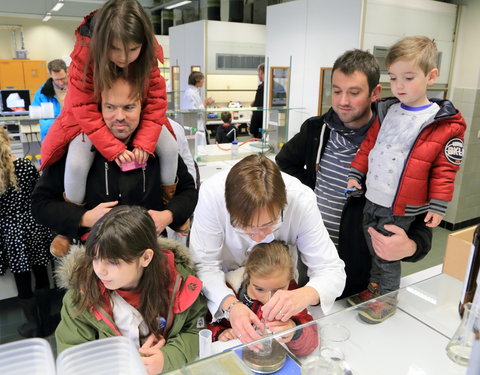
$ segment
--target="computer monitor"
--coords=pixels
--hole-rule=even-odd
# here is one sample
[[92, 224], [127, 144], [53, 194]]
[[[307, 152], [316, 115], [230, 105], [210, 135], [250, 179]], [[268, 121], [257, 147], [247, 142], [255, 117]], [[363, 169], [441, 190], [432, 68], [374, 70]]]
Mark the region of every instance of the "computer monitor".
[[30, 113], [28, 112], [30, 105], [30, 91], [27, 89], [18, 89], [14, 90], [0, 90], [0, 95], [1, 99], [0, 108], [2, 115], [27, 115]]

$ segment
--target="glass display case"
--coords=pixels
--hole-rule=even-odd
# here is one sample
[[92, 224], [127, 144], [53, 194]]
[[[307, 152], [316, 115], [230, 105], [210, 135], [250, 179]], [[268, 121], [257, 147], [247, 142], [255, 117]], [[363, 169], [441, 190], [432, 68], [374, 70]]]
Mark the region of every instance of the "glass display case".
[[[344, 305], [336, 312], [323, 317], [319, 307], [314, 307], [309, 311], [316, 320], [245, 345], [236, 346], [220, 354], [205, 358], [176, 372], [178, 374], [215, 373], [213, 369], [219, 373], [237, 374], [260, 373], [289, 374], [345, 374], [402, 374], [464, 374], [466, 368], [454, 362], [447, 356], [446, 347], [460, 321], [457, 308], [462, 283], [448, 275], [440, 274], [392, 293], [356, 306], [347, 307], [345, 301], [335, 303]], [[393, 316], [379, 324], [369, 324], [363, 321], [360, 316], [367, 306], [378, 306], [383, 303], [388, 303], [393, 298], [398, 298], [398, 305]], [[287, 341], [293, 336], [300, 340], [307, 330], [313, 330], [317, 336], [308, 335], [311, 340], [295, 345]], [[207, 372], [197, 372], [201, 369]]]
[[[252, 112], [257, 111], [265, 112], [269, 119], [268, 127], [266, 127], [261, 139], [248, 139], [240, 143], [238, 158], [241, 158], [251, 153], [266, 152], [271, 152], [276, 153], [283, 144], [287, 141], [288, 133], [288, 112], [293, 111], [302, 110], [302, 108], [276, 107], [270, 108], [243, 107], [241, 108], [208, 108], [204, 110], [171, 111], [170, 115], [174, 116], [176, 121], [184, 126], [192, 155], [196, 155], [198, 161], [202, 161], [225, 160], [231, 158], [229, 146], [216, 146], [214, 141], [215, 135], [210, 126], [213, 125], [219, 126], [222, 122], [217, 120], [211, 120], [207, 117], [213, 113], [220, 115], [221, 112], [228, 111], [237, 113], [238, 119], [231, 121], [235, 124], [241, 124], [249, 122]], [[205, 121], [207, 128], [211, 134], [211, 144], [206, 147], [204, 151], [199, 152], [197, 147], [195, 147], [195, 134], [198, 127], [198, 121]], [[238, 130], [237, 137], [248, 135]]]

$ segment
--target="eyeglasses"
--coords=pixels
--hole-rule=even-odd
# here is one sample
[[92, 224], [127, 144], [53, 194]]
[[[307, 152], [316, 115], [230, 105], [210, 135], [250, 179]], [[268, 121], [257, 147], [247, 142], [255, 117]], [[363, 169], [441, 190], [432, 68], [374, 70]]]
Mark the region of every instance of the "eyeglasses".
[[278, 218], [275, 220], [261, 226], [252, 226], [240, 227], [236, 226], [231, 222], [232, 227], [235, 232], [252, 237], [260, 234], [265, 236], [278, 230], [282, 226], [283, 222], [283, 209]]
[[68, 80], [68, 76], [65, 76], [65, 77], [53, 79], [52, 77], [52, 79], [55, 83], [60, 82], [66, 82]]

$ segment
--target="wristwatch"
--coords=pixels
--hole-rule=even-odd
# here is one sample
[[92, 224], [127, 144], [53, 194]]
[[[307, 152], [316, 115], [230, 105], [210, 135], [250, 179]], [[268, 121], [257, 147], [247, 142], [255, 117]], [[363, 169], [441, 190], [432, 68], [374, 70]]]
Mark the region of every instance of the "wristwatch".
[[229, 320], [230, 316], [230, 313], [234, 305], [238, 304], [236, 303], [241, 303], [241, 301], [240, 300], [236, 300], [230, 304], [224, 312], [224, 315], [225, 319]]

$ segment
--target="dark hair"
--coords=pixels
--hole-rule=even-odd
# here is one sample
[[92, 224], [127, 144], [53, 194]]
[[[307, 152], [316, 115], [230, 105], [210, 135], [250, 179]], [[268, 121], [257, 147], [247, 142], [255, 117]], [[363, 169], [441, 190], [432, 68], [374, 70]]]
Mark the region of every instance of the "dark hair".
[[54, 59], [48, 63], [48, 70], [51, 74], [52, 71], [56, 73], [60, 72], [61, 70], [65, 70], [63, 71], [67, 72], [67, 67], [65, 61], [61, 59]]
[[246, 157], [234, 165], [227, 176], [225, 187], [225, 194], [226, 206], [231, 218], [232, 225], [246, 227], [251, 225], [253, 218], [257, 216], [260, 209], [265, 208], [272, 219], [276, 219], [286, 204], [287, 203], [286, 188], [278, 166], [271, 160], [263, 155], [255, 154]]
[[73, 291], [73, 303], [80, 313], [93, 306], [97, 308], [101, 306], [101, 294], [98, 286], [99, 280], [94, 271], [92, 263], [95, 256], [101, 259], [120, 260], [131, 263], [140, 258], [147, 249], [152, 249], [154, 253], [152, 260], [144, 270], [138, 286], [141, 293], [139, 310], [150, 331], [158, 337], [162, 334], [157, 319], [160, 316], [166, 317], [168, 310], [169, 300], [168, 296], [169, 274], [165, 257], [158, 244], [155, 225], [151, 217], [145, 209], [137, 206], [119, 206], [114, 208], [106, 214], [93, 226], [86, 243], [86, 249], [85, 256], [74, 273], [72, 283], [79, 287]]
[[332, 78], [333, 76], [333, 72], [338, 69], [343, 73], [347, 75], [353, 74], [356, 71], [364, 73], [367, 79], [370, 92], [378, 85], [380, 78], [380, 70], [379, 65], [375, 57], [371, 53], [357, 49], [347, 51], [335, 60], [332, 72]]
[[[134, 96], [138, 96], [143, 101], [150, 73], [156, 62], [156, 43], [152, 24], [143, 7], [135, 0], [109, 0], [104, 5], [95, 15], [95, 24], [90, 45], [90, 54], [93, 61], [93, 78], [95, 99], [99, 102], [102, 91], [110, 88], [115, 80], [119, 77], [123, 77], [131, 83]], [[137, 59], [124, 69], [118, 67], [109, 59], [110, 51], [114, 40], [121, 42], [127, 52], [127, 45], [132, 42], [142, 45], [140, 53]]]
[[289, 248], [284, 241], [275, 240], [269, 243], [259, 243], [253, 247], [249, 255], [245, 264], [244, 280], [248, 283], [252, 275], [257, 275], [266, 278], [270, 276], [279, 269], [287, 271], [290, 280], [294, 278], [294, 265], [293, 260], [289, 252]]
[[257, 71], [259, 70], [263, 72], [264, 74], [265, 70], [265, 65], [266, 64], [262, 63], [258, 65], [257, 70]]
[[204, 79], [204, 74], [201, 72], [197, 71], [193, 71], [189, 76], [188, 80], [188, 84], [194, 86], [199, 82]]
[[221, 118], [224, 123], [230, 123], [232, 119], [232, 117], [231, 112], [229, 112], [225, 111], [227, 112], [222, 112], [221, 114]]

